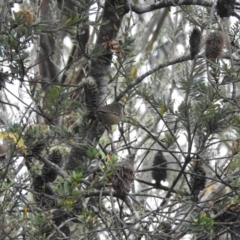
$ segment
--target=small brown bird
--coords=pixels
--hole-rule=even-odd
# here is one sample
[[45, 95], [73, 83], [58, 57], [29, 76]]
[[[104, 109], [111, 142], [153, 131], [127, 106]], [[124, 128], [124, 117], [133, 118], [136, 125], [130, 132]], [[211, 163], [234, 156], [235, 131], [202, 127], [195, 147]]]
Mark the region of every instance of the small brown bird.
[[113, 102], [112, 104], [106, 105], [98, 108], [96, 112], [97, 117], [99, 121], [106, 125], [114, 125], [119, 123], [122, 118], [123, 114], [123, 106], [122, 104], [117, 102]]
[[165, 181], [167, 177], [167, 161], [163, 155], [161, 151], [159, 151], [155, 154], [152, 166], [156, 168], [153, 170], [152, 171], [152, 178], [156, 181], [156, 185], [159, 186], [160, 186], [161, 181]]

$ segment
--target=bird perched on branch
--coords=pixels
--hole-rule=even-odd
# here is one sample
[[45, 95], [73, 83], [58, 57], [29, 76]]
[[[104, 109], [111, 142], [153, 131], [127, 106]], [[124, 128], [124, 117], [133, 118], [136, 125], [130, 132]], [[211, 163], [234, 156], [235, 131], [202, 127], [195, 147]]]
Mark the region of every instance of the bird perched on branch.
[[199, 192], [205, 188], [206, 180], [206, 173], [198, 156], [194, 156], [192, 159], [192, 163], [193, 167], [192, 173], [190, 179], [190, 188], [192, 197], [192, 201], [196, 202], [197, 200], [198, 202], [198, 194], [201, 193]]
[[97, 119], [105, 125], [113, 125], [117, 124], [121, 121], [123, 114], [123, 106], [122, 104], [117, 102], [114, 102], [111, 104], [100, 107], [96, 110]]
[[159, 151], [155, 154], [152, 166], [156, 169], [152, 170], [152, 177], [156, 182], [156, 186], [160, 186], [161, 181], [165, 181], [167, 177], [167, 161], [165, 157], [163, 155], [162, 151]]

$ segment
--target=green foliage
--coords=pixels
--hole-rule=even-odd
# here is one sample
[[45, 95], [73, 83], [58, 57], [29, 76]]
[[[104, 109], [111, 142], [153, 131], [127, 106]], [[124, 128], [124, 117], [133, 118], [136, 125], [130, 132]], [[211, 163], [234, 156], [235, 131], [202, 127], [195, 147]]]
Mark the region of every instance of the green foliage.
[[44, 112], [44, 114], [48, 117], [57, 117], [61, 116], [74, 107], [78, 105], [76, 101], [70, 99], [69, 95], [66, 90], [66, 88], [61, 86], [55, 85], [54, 85], [50, 87], [49, 86], [47, 98], [45, 103], [42, 108]]
[[235, 154], [232, 160], [231, 164], [231, 168], [233, 171], [240, 167], [239, 156], [239, 150], [240, 152], [239, 146], [237, 150], [236, 148]]
[[[236, 205], [240, 203], [240, 194], [238, 194], [236, 195], [235, 196], [230, 198], [230, 199], [232, 202], [233, 207], [235, 203]], [[235, 184], [235, 185], [239, 184], [239, 180], [237, 184]]]
[[78, 188], [80, 185], [80, 184], [82, 177], [82, 173], [80, 172], [76, 172], [72, 171], [70, 177], [71, 181], [64, 181], [58, 184], [56, 189], [59, 195], [60, 200], [59, 203], [60, 206], [64, 206], [66, 209], [71, 210], [73, 209], [74, 205], [79, 197], [80, 195]]
[[[207, 84], [205, 81], [201, 80], [191, 82], [183, 80], [179, 83], [181, 84], [181, 89], [186, 91], [190, 90], [189, 94], [190, 98], [188, 103], [183, 101], [179, 106], [178, 110], [176, 113], [179, 118], [185, 129], [190, 128], [193, 135], [196, 131], [204, 136], [205, 141], [213, 134], [221, 132], [228, 128], [231, 124], [232, 118], [234, 116], [234, 112], [230, 109], [228, 105], [222, 104], [219, 100], [221, 99], [219, 95], [215, 90], [211, 84]], [[213, 75], [216, 77], [218, 73], [212, 73], [212, 77]]]
[[100, 157], [100, 153], [99, 150], [93, 147], [89, 147], [86, 152], [87, 157], [91, 159], [98, 158]]
[[91, 211], [84, 211], [82, 215], [77, 217], [79, 218], [78, 219], [87, 226], [91, 224], [95, 225], [93, 226], [97, 226], [96, 223], [97, 225], [97, 220], [96, 222], [97, 217], [94, 212], [90, 210]]
[[167, 148], [173, 145], [176, 139], [178, 139], [178, 137], [175, 138], [172, 134], [173, 133], [166, 132], [163, 139], [160, 140], [164, 143], [165, 143], [165, 145]]
[[76, 187], [77, 186], [81, 183], [83, 175], [82, 176], [82, 172], [72, 171], [70, 173], [70, 179], [75, 185], [76, 183]]
[[207, 213], [203, 213], [199, 215], [195, 218], [191, 220], [194, 220], [190, 223], [188, 223], [188, 227], [191, 231], [196, 232], [201, 232], [201, 231], [209, 233], [213, 228], [214, 224], [214, 221], [205, 214]]
[[[128, 60], [128, 61], [124, 63], [129, 64], [130, 62], [129, 56], [130, 58], [130, 56], [134, 56], [135, 55], [134, 50], [136, 45], [136, 41], [135, 38], [134, 38], [130, 36], [126, 36], [124, 39], [124, 41], [120, 40], [119, 42], [122, 52], [123, 50], [124, 55]], [[133, 60], [132, 58], [131, 60]]]
[[67, 28], [73, 25], [74, 25], [80, 21], [80, 17], [82, 17], [78, 14], [75, 14], [75, 15], [72, 13], [71, 12], [69, 19], [66, 19], [68, 20], [64, 23], [63, 27]]
[[[50, 222], [47, 216], [40, 213], [33, 213], [35, 214], [30, 214], [30, 216], [31, 222], [35, 230], [36, 230], [39, 237], [39, 238], [36, 239], [42, 240], [46, 239], [47, 235], [49, 232], [51, 228], [50, 227]], [[30, 237], [34, 237], [35, 236], [31, 236], [29, 233]]]
[[102, 163], [99, 167], [101, 171], [103, 174], [103, 176], [101, 180], [104, 184], [108, 181], [111, 175], [114, 174], [114, 173], [120, 165], [120, 163], [118, 161], [118, 156], [116, 155], [106, 155], [104, 159], [106, 159], [106, 161], [102, 162]]

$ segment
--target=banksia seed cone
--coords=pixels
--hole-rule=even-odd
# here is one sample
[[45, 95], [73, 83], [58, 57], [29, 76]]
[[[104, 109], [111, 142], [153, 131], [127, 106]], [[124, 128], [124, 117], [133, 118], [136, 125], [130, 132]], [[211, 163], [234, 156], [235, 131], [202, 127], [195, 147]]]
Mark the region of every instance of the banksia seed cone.
[[54, 199], [46, 195], [50, 195], [54, 196], [55, 194], [52, 188], [44, 182], [44, 181], [41, 175], [35, 174], [35, 176], [33, 178], [33, 183], [34, 197], [35, 201], [39, 204], [41, 208], [48, 209], [50, 209], [56, 206], [56, 203]]
[[[237, 212], [233, 211], [230, 209], [226, 209], [226, 210], [215, 218], [213, 219], [215, 224], [213, 229], [215, 234], [217, 235], [224, 229], [226, 229], [227, 233], [232, 236], [230, 237], [228, 239], [235, 240], [239, 239], [240, 230], [239, 219], [240, 221], [239, 216], [240, 216], [238, 210]], [[216, 239], [218, 238], [213, 238]]]
[[230, 17], [234, 11], [234, 8], [235, 0], [218, 0], [216, 7], [217, 13], [221, 18], [228, 17]]
[[[67, 220], [71, 218], [72, 217], [70, 213], [65, 210], [59, 209], [53, 212], [53, 217], [52, 219], [54, 223], [55, 223], [57, 227], [59, 226]], [[70, 237], [70, 229], [68, 223], [67, 223], [59, 229], [62, 232], [67, 236], [65, 237]], [[63, 236], [58, 236], [61, 237]]]
[[201, 37], [201, 32], [198, 28], [194, 28], [190, 36], [189, 42], [190, 46], [190, 53], [193, 60], [198, 53], [200, 49]]
[[[42, 177], [45, 183], [46, 182], [54, 182], [57, 177], [57, 172], [51, 167], [46, 164], [45, 163], [42, 169]], [[53, 150], [51, 154], [49, 156], [49, 160], [59, 166], [61, 166], [62, 162], [62, 156], [59, 150]]]
[[53, 218], [52, 218], [55, 223], [57, 226], [62, 225], [60, 224], [66, 221], [66, 220], [74, 217], [74, 215], [70, 212], [66, 210], [62, 209], [57, 209], [53, 211]]
[[66, 224], [65, 222], [69, 219], [76, 217], [68, 211], [67, 211], [63, 209], [53, 209], [55, 210], [51, 211], [52, 215], [52, 221], [58, 228], [61, 224], [65, 223], [63, 226], [57, 230], [55, 226], [49, 224], [42, 229], [41, 234], [42, 236], [43, 234], [45, 238], [43, 239], [47, 239], [48, 236], [54, 232], [50, 239], [53, 240], [61, 239], [67, 239], [65, 238], [63, 236], [64, 233], [68, 240], [69, 238], [70, 240], [70, 230], [68, 222]]
[[126, 162], [121, 166], [117, 169], [117, 170], [113, 175], [111, 179], [113, 189], [118, 193], [122, 195], [124, 195], [130, 191], [131, 187], [131, 183], [133, 182], [134, 178], [134, 174], [135, 172], [133, 167], [130, 163]]
[[40, 155], [42, 151], [43, 151], [46, 146], [44, 145], [46, 144], [40, 141], [39, 141], [35, 143], [31, 146], [29, 148], [30, 152], [29, 150], [29, 155], [35, 157], [37, 157], [37, 155]]
[[206, 58], [214, 59], [217, 58], [221, 57], [223, 48], [225, 44], [225, 37], [223, 33], [219, 31], [214, 31], [216, 32], [212, 32], [207, 35], [205, 45], [205, 52]]
[[153, 164], [152, 166], [156, 168], [153, 170], [152, 171], [152, 178], [156, 181], [156, 185], [159, 186], [161, 181], [165, 181], [167, 176], [167, 161], [163, 155], [161, 151], [158, 151], [155, 155], [154, 157]]
[[198, 196], [199, 192], [205, 188], [206, 180], [205, 175], [206, 177], [206, 175], [205, 171], [201, 165], [202, 164], [198, 159], [198, 157], [194, 157], [193, 160], [193, 171], [191, 172], [195, 173], [191, 175], [190, 180], [190, 188], [192, 197], [192, 201], [196, 202], [197, 200], [198, 202]]

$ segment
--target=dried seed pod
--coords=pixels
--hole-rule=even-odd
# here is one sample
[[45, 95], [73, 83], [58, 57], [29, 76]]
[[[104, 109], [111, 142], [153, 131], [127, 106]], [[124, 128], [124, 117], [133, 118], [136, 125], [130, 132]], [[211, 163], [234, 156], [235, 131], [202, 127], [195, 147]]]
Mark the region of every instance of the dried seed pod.
[[[53, 168], [46, 164], [45, 163], [42, 169], [42, 177], [45, 183], [46, 182], [54, 182], [57, 177], [57, 173], [54, 168]], [[59, 166], [61, 166], [62, 162], [62, 155], [58, 149], [56, 149], [51, 152], [49, 156], [49, 160]]]
[[217, 13], [221, 18], [228, 17], [230, 17], [234, 11], [235, 0], [218, 0], [217, 3], [216, 7]]
[[193, 163], [193, 170], [190, 179], [190, 187], [192, 198], [192, 199], [194, 202], [198, 201], [198, 196], [199, 192], [205, 188], [206, 180], [206, 173], [203, 167], [202, 168], [202, 164], [199, 160], [199, 157], [197, 156], [192, 159]]
[[111, 178], [112, 184], [113, 189], [118, 193], [124, 195], [130, 191], [132, 182], [133, 182], [135, 172], [133, 167], [130, 163], [126, 162], [123, 165], [118, 168]]
[[17, 20], [18, 24], [28, 25], [32, 24], [33, 20], [33, 13], [26, 9], [21, 9], [21, 10], [15, 13], [15, 19]]
[[103, 37], [102, 40], [103, 40], [102, 45], [104, 48], [111, 49], [109, 50], [113, 53], [119, 53], [121, 52], [121, 48], [118, 42], [118, 41], [111, 39], [111, 37], [107, 36], [105, 37]]
[[[57, 225], [55, 226], [59, 226], [67, 220], [72, 217], [70, 213], [68, 211], [61, 209], [59, 209], [53, 212], [53, 219], [52, 217], [53, 222]], [[62, 232], [67, 236], [65, 237], [70, 237], [70, 229], [68, 223], [67, 223], [59, 229]], [[61, 237], [63, 236], [58, 236]]]
[[50, 128], [46, 125], [42, 124], [37, 124], [33, 125], [30, 125], [26, 130], [24, 133], [24, 141], [27, 148], [29, 157], [37, 157], [37, 155], [40, 155], [45, 148], [49, 143], [50, 139], [48, 135], [49, 129]]
[[197, 55], [200, 50], [201, 36], [201, 32], [198, 28], [194, 28], [190, 36], [189, 42], [190, 48], [190, 52], [192, 59], [194, 59], [196, 55]]
[[156, 182], [156, 186], [160, 186], [161, 181], [165, 181], [167, 177], [167, 161], [163, 155], [161, 151], [159, 151], [155, 154], [152, 166], [156, 168], [153, 170], [152, 171], [152, 177]]
[[55, 194], [52, 188], [46, 183], [44, 181], [41, 175], [35, 174], [35, 176], [33, 178], [33, 183], [34, 197], [35, 201], [39, 204], [41, 208], [48, 209], [50, 209], [56, 206], [56, 202], [54, 198], [49, 196], [54, 196]]
[[38, 141], [32, 145], [29, 149], [30, 156], [37, 157], [37, 155], [40, 155], [42, 151], [43, 151], [46, 146], [46, 144], [44, 142]]
[[207, 35], [205, 45], [205, 52], [206, 58], [211, 59], [215, 59], [221, 57], [224, 46], [226, 41], [225, 42], [225, 37], [223, 32], [217, 31], [213, 32], [211, 32]]
[[[231, 209], [227, 209], [219, 215], [213, 219], [215, 224], [213, 229], [215, 234], [218, 235], [224, 227], [227, 231], [231, 237], [232, 238], [228, 238], [232, 240], [236, 239], [235, 240], [239, 239], [240, 230], [239, 225], [239, 211], [232, 211]], [[214, 239], [216, 239], [215, 237]]]

